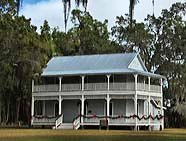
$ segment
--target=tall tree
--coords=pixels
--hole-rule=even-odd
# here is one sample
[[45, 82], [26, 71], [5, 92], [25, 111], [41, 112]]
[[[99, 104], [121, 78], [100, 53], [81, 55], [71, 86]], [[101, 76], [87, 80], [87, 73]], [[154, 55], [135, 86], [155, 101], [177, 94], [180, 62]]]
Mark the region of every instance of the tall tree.
[[[64, 9], [64, 17], [65, 27], [65, 31], [66, 31], [68, 19], [70, 14], [71, 8], [71, 0], [62, 0], [63, 5]], [[82, 4], [85, 10], [86, 11], [88, 0], [75, 0], [76, 7], [77, 5], [79, 8], [80, 4]]]
[[49, 54], [48, 45], [45, 41], [42, 40], [40, 35], [36, 31], [37, 28], [31, 24], [31, 20], [24, 17], [20, 17], [13, 15], [15, 14], [9, 11], [16, 11], [14, 1], [9, 0], [13, 3], [11, 8], [11, 3], [3, 3], [4, 7], [0, 5], [0, 69], [0, 91], [1, 99], [3, 103], [0, 108], [0, 114], [3, 113], [1, 121], [6, 122], [13, 122], [17, 121], [21, 119], [27, 122], [26, 119], [29, 119], [30, 113], [29, 114], [30, 106], [31, 87], [30, 83], [34, 73], [41, 71], [42, 66], [45, 64], [48, 59]]
[[[185, 83], [186, 77], [186, 59], [186, 45], [186, 22], [183, 17], [186, 12], [186, 3], [177, 3], [172, 5], [168, 11], [167, 9], [163, 10], [161, 16], [157, 17], [152, 16], [148, 16], [144, 23], [137, 23], [133, 20], [133, 27], [130, 26], [129, 18], [119, 17], [117, 19], [117, 25], [112, 28], [113, 34], [115, 38], [118, 43], [124, 46], [126, 51], [140, 51], [140, 53], [147, 66], [148, 70], [164, 75], [167, 79], [164, 91], [165, 95], [165, 99], [171, 99], [172, 107], [171, 111], [177, 112], [176, 116], [170, 125], [177, 126], [184, 126], [177, 118], [181, 119], [182, 115], [186, 120], [186, 112], [185, 107], [186, 103], [186, 81]], [[175, 115], [171, 115], [172, 119]]]
[[[67, 24], [69, 17], [71, 9], [71, 4], [72, 0], [62, 0], [64, 11], [64, 16], [65, 30], [66, 32]], [[129, 12], [131, 24], [132, 24], [132, 21], [134, 13], [134, 6], [137, 4], [138, 0], [129, 0], [130, 4], [129, 2]], [[84, 8], [86, 12], [86, 10], [88, 2], [88, 0], [75, 0], [75, 3], [77, 7], [79, 7], [81, 3]], [[16, 3], [17, 7], [17, 12], [18, 14], [21, 5], [23, 1], [24, 0], [15, 0], [17, 4]], [[153, 0], [153, 4], [154, 2], [154, 0]]]
[[98, 21], [91, 16], [88, 12], [83, 12], [79, 10], [73, 10], [72, 13], [72, 22], [74, 25], [67, 33], [61, 32], [54, 30], [53, 35], [53, 39], [60, 54], [67, 55], [88, 54], [104, 53], [108, 53], [121, 52], [122, 48], [109, 40], [109, 36], [110, 34], [107, 29], [107, 21], [102, 22], [104, 23]]
[[134, 12], [134, 6], [137, 4], [138, 0], [130, 0], [129, 9], [130, 23], [132, 25], [133, 18]]
[[140, 52], [140, 53], [145, 64], [145, 65], [149, 71], [152, 71], [154, 67], [153, 64], [154, 64], [153, 61], [155, 48], [153, 45], [153, 36], [149, 31], [148, 27], [142, 22], [143, 23], [138, 23], [134, 20], [132, 21], [133, 25], [132, 27], [131, 25], [130, 16], [126, 15], [126, 17], [120, 16], [121, 17], [117, 17], [116, 26], [115, 25], [112, 29], [112, 35], [113, 35], [116, 42], [123, 46], [124, 50], [124, 52]]
[[185, 69], [186, 65], [185, 61], [186, 51], [186, 31], [186, 22], [183, 17], [185, 15], [186, 9], [186, 3], [175, 3], [177, 4], [173, 4], [169, 10], [163, 10], [161, 16], [157, 18], [151, 17], [153, 16], [148, 17], [149, 25], [149, 26], [153, 30], [151, 30], [155, 37], [155, 43], [156, 49], [154, 53], [156, 56], [154, 59], [159, 61], [155, 63], [155, 66], [158, 67], [157, 72], [162, 74], [166, 76], [167, 78], [168, 88], [165, 94], [166, 98], [171, 98], [172, 100], [172, 104], [174, 111], [178, 112], [180, 115], [184, 115], [186, 118], [186, 110], [182, 110], [185, 104], [186, 93], [185, 84], [185, 75], [186, 71]]
[[51, 29], [48, 23], [49, 22], [45, 20], [43, 24], [44, 25], [40, 27], [41, 33], [40, 35], [42, 40], [48, 45], [49, 53], [50, 53], [49, 56], [50, 58], [57, 55], [59, 53], [56, 52], [56, 48], [54, 43], [52, 39]]

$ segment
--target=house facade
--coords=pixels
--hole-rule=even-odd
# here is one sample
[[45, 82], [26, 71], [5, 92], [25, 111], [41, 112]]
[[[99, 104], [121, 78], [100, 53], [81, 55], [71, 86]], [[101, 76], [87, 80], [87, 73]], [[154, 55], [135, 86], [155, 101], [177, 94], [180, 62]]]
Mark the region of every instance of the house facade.
[[65, 129], [70, 128], [77, 129], [81, 127], [92, 126], [99, 126], [101, 122], [99, 121], [106, 121], [108, 127], [115, 126], [131, 127], [137, 130], [143, 127], [147, 127], [151, 130], [164, 129], [163, 93], [162, 92], [162, 81], [164, 77], [160, 75], [148, 72], [139, 54], [137, 53], [127, 53], [125, 54], [115, 54], [93, 55], [54, 57], [48, 63], [42, 74], [40, 80], [36, 79], [32, 81], [32, 98], [31, 117], [32, 115], [31, 123], [33, 126], [42, 125], [52, 126], [56, 129]]

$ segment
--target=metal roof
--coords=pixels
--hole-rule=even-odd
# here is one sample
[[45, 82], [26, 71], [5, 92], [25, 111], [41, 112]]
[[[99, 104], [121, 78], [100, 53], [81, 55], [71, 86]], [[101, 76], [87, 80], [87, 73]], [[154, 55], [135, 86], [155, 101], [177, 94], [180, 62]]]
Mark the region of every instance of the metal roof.
[[126, 73], [144, 73], [147, 75], [154, 75], [154, 77], [160, 77], [160, 75], [156, 75], [145, 71], [140, 72], [136, 70], [127, 68], [132, 61], [138, 54], [136, 53], [122, 53], [120, 54], [112, 54], [92, 55], [72, 56], [53, 57], [48, 63], [47, 66], [43, 71], [42, 76], [55, 76], [74, 75], [83, 75], [90, 74], [88, 75], [99, 74], [107, 74]]

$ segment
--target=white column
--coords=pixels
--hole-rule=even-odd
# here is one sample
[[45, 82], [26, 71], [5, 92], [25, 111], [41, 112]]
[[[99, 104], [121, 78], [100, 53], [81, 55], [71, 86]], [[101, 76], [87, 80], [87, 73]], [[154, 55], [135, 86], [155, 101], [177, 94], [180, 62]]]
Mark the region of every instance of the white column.
[[82, 95], [81, 102], [81, 117], [82, 115], [81, 119], [81, 123], [83, 123], [84, 110], [84, 104], [85, 98], [84, 100], [84, 95]]
[[32, 96], [32, 103], [31, 112], [31, 116], [34, 116], [34, 103], [35, 99], [34, 101], [34, 96]]
[[[151, 92], [150, 88], [151, 82], [150, 83], [151, 79], [152, 78], [148, 77], [148, 87], [149, 85], [148, 90], [148, 115], [152, 114], [151, 113], [151, 108], [150, 99], [151, 101], [150, 94], [150, 90]], [[151, 124], [150, 126], [151, 122], [151, 119], [149, 117], [149, 130], [151, 130]]]
[[42, 113], [44, 117], [45, 115], [45, 107], [46, 103], [45, 105], [46, 101], [44, 99], [43, 101], [43, 112]]
[[59, 95], [59, 115], [61, 115], [61, 104], [62, 100], [61, 95]]
[[134, 75], [135, 79], [135, 91], [137, 91], [138, 87], [137, 89], [138, 83], [138, 75], [136, 74]]
[[33, 122], [34, 110], [34, 96], [32, 96], [32, 100], [31, 109], [31, 125]]
[[85, 76], [81, 76], [82, 80], [82, 91], [84, 91], [84, 80]]
[[[161, 93], [161, 115], [164, 116], [163, 105], [163, 87], [162, 89], [163, 85], [162, 78], [160, 79]], [[163, 117], [161, 122], [162, 126], [162, 129], [164, 129], [164, 119]]]
[[143, 81], [144, 85], [144, 90], [146, 90], [145, 83], [146, 85], [145, 80], [145, 76], [144, 78], [144, 83]]
[[163, 93], [163, 85], [162, 78], [160, 79], [160, 83], [161, 89], [160, 87], [161, 96], [164, 96], [162, 95]]
[[34, 79], [32, 79], [32, 94], [34, 91]]
[[62, 81], [62, 77], [59, 77], [59, 93], [62, 89], [62, 85], [61, 83]]
[[151, 77], [148, 77], [148, 86], [149, 94], [150, 96], [150, 92], [151, 88], [150, 89], [151, 85]]
[[[134, 102], [134, 111], [135, 115], [138, 115], [137, 106], [137, 88], [138, 90], [137, 86], [138, 82], [137, 84], [138, 80], [138, 75], [136, 74], [134, 75], [135, 79], [135, 89]], [[135, 130], [137, 130], [137, 120], [138, 120], [136, 117], [135, 122]]]
[[109, 92], [110, 89], [110, 75], [107, 75], [107, 88]]
[[[110, 109], [110, 97], [108, 93], [107, 95], [107, 99], [106, 97], [107, 103], [107, 117], [111, 116], [110, 115], [109, 113]], [[107, 119], [109, 123], [109, 118], [107, 118]]]

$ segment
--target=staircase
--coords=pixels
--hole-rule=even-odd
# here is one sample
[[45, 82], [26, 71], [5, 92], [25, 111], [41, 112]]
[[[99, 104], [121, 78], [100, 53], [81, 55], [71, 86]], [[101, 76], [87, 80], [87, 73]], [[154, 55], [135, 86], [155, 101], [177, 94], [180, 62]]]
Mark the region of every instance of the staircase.
[[74, 125], [73, 127], [73, 123], [63, 123], [56, 129], [73, 129]]
[[80, 125], [80, 117], [79, 116], [72, 122], [74, 123], [63, 123], [63, 115], [62, 115], [58, 117], [55, 122], [55, 127], [54, 125], [53, 129], [72, 129], [76, 130], [79, 129]]
[[58, 129], [61, 125], [62, 127], [63, 119], [63, 114], [61, 115], [57, 118], [55, 122], [55, 126], [52, 127], [52, 129]]
[[78, 130], [80, 127], [80, 116], [79, 116], [74, 120], [73, 125], [73, 129]]

